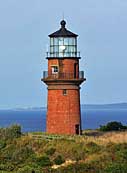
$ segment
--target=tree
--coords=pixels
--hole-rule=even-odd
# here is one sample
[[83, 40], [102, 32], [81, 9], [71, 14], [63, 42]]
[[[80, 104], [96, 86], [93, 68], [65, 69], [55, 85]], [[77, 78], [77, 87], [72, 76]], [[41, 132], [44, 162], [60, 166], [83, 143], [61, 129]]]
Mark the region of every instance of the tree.
[[114, 122], [110, 122], [106, 124], [108, 125], [100, 126], [100, 131], [116, 131], [123, 130], [127, 129], [127, 126], [122, 125], [122, 123], [121, 122], [113, 121]]

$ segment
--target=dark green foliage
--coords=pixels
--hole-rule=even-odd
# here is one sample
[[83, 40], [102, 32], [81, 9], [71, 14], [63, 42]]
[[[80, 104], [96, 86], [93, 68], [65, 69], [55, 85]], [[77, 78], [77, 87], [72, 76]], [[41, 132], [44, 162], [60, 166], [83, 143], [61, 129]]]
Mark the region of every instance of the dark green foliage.
[[51, 166], [51, 162], [49, 157], [45, 155], [44, 156], [38, 157], [36, 158], [36, 162], [39, 166], [43, 167], [47, 166]]
[[47, 150], [46, 153], [47, 155], [51, 156], [55, 153], [56, 149], [55, 148], [51, 148]]
[[100, 126], [100, 131], [116, 131], [123, 130], [127, 129], [127, 126], [122, 125], [122, 124], [123, 123], [119, 122], [113, 121], [115, 122], [110, 122], [106, 124], [108, 125]]
[[14, 165], [12, 163], [9, 163], [5, 164], [0, 164], [0, 170], [3, 171], [13, 171], [14, 169]]
[[7, 140], [17, 138], [21, 136], [21, 126], [19, 125], [13, 125], [7, 128], [1, 128], [0, 131], [0, 139]]
[[21, 136], [21, 126], [19, 125], [13, 125], [9, 128], [10, 134], [10, 136], [14, 138], [17, 138]]
[[111, 163], [105, 168], [104, 173], [127, 173], [127, 162], [125, 163], [113, 163], [115, 162]]
[[61, 155], [59, 155], [54, 159], [54, 163], [57, 165], [60, 165], [65, 162], [65, 161]]

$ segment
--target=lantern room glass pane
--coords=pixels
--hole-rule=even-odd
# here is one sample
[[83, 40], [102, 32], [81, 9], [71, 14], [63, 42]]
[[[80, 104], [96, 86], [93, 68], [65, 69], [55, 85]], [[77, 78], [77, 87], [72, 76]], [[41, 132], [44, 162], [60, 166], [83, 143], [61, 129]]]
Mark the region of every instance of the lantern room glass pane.
[[54, 45], [54, 38], [50, 38], [50, 45]]
[[54, 38], [54, 45], [58, 45], [58, 38]]
[[59, 40], [59, 45], [64, 45], [63, 41], [63, 37], [60, 37]]
[[76, 46], [69, 46], [69, 52], [74, 52], [74, 47]]
[[69, 43], [69, 38], [64, 38], [64, 45], [68, 45]]
[[59, 52], [59, 47], [58, 46], [54, 46], [54, 52]]
[[69, 45], [75, 45], [75, 38], [69, 38]]
[[65, 50], [65, 52], [69, 52], [69, 46], [67, 46]]
[[54, 51], [54, 47], [52, 46], [50, 46], [50, 52], [53, 53]]
[[77, 39], [75, 37], [73, 41], [74, 44], [73, 45], [77, 46]]

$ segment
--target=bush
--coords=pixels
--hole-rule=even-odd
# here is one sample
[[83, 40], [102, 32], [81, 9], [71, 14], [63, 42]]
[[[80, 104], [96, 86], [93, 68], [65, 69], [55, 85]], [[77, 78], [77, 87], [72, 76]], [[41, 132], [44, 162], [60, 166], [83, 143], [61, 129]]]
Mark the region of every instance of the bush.
[[127, 171], [127, 164], [125, 163], [112, 163], [110, 164], [106, 167], [104, 172], [107, 173], [126, 173]]
[[21, 136], [21, 126], [19, 125], [12, 125], [9, 129], [8, 127], [8, 131], [10, 135], [10, 137], [15, 138], [17, 138]]
[[47, 155], [51, 156], [55, 153], [56, 149], [55, 148], [51, 148], [47, 150], [46, 153]]
[[116, 131], [123, 130], [127, 129], [127, 126], [122, 125], [122, 124], [123, 123], [119, 122], [113, 121], [115, 122], [110, 122], [106, 124], [108, 125], [100, 126], [100, 131]]
[[13, 125], [7, 128], [1, 128], [0, 131], [0, 138], [4, 140], [6, 140], [16, 138], [21, 137], [21, 126], [19, 125]]
[[54, 163], [57, 165], [60, 165], [65, 162], [65, 161], [61, 155], [59, 155], [54, 159]]
[[37, 158], [36, 159], [36, 163], [40, 166], [44, 167], [49, 166], [51, 166], [51, 162], [48, 156], [42, 156]]
[[7, 164], [0, 164], [0, 170], [3, 171], [10, 171], [14, 170], [14, 166], [10, 163], [5, 163]]

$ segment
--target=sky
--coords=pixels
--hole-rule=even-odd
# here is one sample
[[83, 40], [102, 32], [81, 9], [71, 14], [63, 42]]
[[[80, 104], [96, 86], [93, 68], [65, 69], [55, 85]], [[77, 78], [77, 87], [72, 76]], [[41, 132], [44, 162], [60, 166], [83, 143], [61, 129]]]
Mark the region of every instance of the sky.
[[47, 70], [46, 48], [49, 43], [48, 33], [49, 34], [59, 29], [62, 18], [64, 12], [64, 17], [67, 23], [67, 28], [73, 32], [78, 34], [78, 48], [81, 52], [80, 69], [85, 71], [86, 81], [81, 87], [81, 104], [103, 104], [110, 103], [127, 102], [127, 25], [127, 0], [74, 0], [66, 0], [62, 1], [58, 0], [11, 0], [0, 0], [0, 108], [13, 108], [46, 106], [47, 98], [47, 88], [45, 84], [41, 82], [43, 71]]

